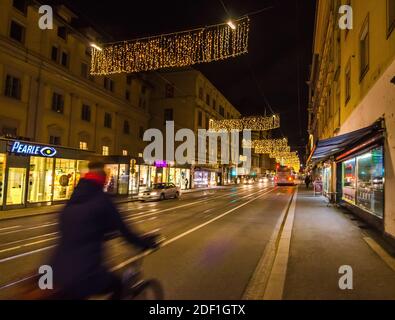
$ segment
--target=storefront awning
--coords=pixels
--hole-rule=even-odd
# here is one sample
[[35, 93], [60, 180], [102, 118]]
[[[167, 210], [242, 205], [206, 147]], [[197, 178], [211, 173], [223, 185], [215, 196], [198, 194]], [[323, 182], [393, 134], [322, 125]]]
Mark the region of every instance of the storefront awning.
[[377, 134], [383, 131], [382, 129], [381, 120], [370, 126], [362, 129], [329, 139], [323, 140], [318, 141], [309, 161], [313, 163], [324, 161], [335, 155], [339, 154], [353, 147], [359, 143], [364, 141]]

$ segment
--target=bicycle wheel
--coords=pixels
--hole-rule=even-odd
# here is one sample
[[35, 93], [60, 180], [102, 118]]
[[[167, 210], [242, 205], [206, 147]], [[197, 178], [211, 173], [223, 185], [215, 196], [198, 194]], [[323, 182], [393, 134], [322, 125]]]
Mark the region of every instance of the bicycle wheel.
[[140, 283], [136, 288], [133, 288], [133, 295], [132, 299], [135, 300], [163, 300], [164, 298], [164, 292], [163, 288], [161, 284], [158, 280], [154, 279], [148, 279], [150, 280], [145, 280]]

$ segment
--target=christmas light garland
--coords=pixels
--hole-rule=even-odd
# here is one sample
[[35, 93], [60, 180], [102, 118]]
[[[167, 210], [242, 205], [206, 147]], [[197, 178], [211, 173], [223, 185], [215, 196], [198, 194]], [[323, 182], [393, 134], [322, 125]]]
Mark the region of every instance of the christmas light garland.
[[92, 75], [105, 75], [119, 73], [130, 73], [157, 70], [162, 68], [181, 67], [190, 66], [195, 64], [221, 60], [241, 55], [248, 52], [249, 18], [244, 16], [238, 20], [232, 21], [233, 28], [227, 23], [210, 26], [192, 30], [173, 33], [104, 45], [103, 49], [96, 47], [92, 47], [91, 72]]
[[250, 117], [238, 119], [213, 120], [210, 119], [209, 130], [214, 131], [230, 131], [234, 130], [239, 131], [245, 130], [258, 131], [266, 131], [278, 128], [280, 127], [280, 115], [272, 115], [274, 116], [265, 117], [261, 116], [257, 117]]

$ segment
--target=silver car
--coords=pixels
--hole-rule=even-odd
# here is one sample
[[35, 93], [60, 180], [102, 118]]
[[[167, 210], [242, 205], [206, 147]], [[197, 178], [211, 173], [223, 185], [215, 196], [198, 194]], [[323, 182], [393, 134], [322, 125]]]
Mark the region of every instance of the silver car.
[[176, 186], [172, 183], [157, 183], [159, 184], [154, 184], [152, 187], [145, 191], [139, 193], [139, 200], [145, 201], [156, 200], [163, 200], [171, 198], [178, 198], [180, 195], [180, 188]]

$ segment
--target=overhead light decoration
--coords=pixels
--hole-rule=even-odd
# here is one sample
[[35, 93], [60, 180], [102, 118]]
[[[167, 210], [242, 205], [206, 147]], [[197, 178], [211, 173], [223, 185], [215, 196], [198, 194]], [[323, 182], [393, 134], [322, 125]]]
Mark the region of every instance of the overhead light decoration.
[[218, 132], [223, 131], [241, 131], [245, 130], [258, 131], [266, 131], [276, 129], [280, 127], [280, 116], [278, 115], [267, 117], [262, 116], [254, 117], [249, 117], [238, 119], [213, 120], [211, 120], [209, 126], [209, 130]]
[[256, 147], [253, 151], [257, 154], [268, 154], [272, 155], [273, 154], [285, 152], [289, 153], [291, 150], [292, 149], [288, 146], [278, 146], [274, 147]]
[[94, 43], [91, 43], [90, 46], [94, 49], [100, 52], [104, 51], [103, 50], [102, 47], [101, 47], [98, 45]]
[[248, 52], [249, 21], [248, 17], [242, 18], [226, 23], [185, 31], [149, 37], [127, 41], [118, 42], [105, 45], [102, 49], [92, 46], [91, 75], [104, 75], [120, 73], [131, 73], [156, 70], [164, 68], [191, 66], [200, 63], [212, 62], [238, 56]]

